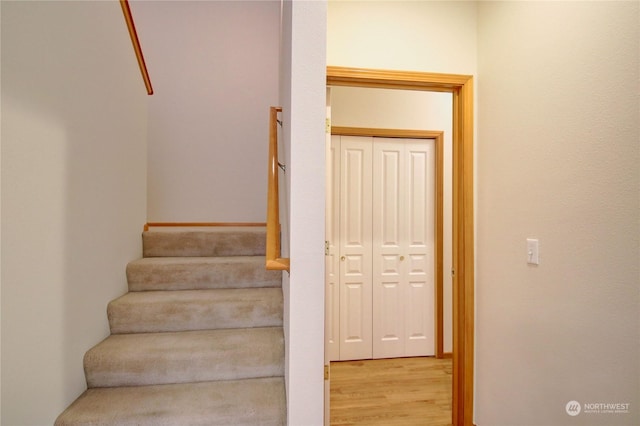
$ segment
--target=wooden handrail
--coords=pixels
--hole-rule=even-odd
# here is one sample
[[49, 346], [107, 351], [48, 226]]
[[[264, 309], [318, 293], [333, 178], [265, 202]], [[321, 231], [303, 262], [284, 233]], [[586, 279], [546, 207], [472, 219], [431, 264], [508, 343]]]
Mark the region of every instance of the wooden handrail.
[[267, 215], [266, 244], [266, 270], [285, 270], [289, 273], [290, 265], [290, 258], [281, 258], [280, 237], [279, 202], [278, 159], [278, 138], [277, 134], [278, 118], [278, 112], [282, 111], [282, 107], [270, 107], [270, 114], [269, 130], [268, 185]]
[[131, 12], [129, 5], [128, 0], [120, 0], [120, 3], [131, 39], [138, 63], [144, 82], [148, 95], [153, 95], [153, 90], [144, 58]]

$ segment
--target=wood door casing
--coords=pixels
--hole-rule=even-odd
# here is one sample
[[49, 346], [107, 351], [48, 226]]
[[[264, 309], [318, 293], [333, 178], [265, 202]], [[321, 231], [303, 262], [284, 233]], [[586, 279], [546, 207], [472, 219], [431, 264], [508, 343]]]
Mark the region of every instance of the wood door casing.
[[453, 370], [452, 421], [453, 425], [473, 425], [474, 382], [475, 278], [474, 264], [475, 260], [474, 193], [474, 92], [473, 76], [469, 75], [450, 74], [327, 66], [326, 86], [343, 86], [394, 89], [405, 89], [432, 92], [450, 92], [453, 96], [452, 138], [453, 152], [452, 162], [453, 192], [452, 204], [453, 218], [453, 276]]

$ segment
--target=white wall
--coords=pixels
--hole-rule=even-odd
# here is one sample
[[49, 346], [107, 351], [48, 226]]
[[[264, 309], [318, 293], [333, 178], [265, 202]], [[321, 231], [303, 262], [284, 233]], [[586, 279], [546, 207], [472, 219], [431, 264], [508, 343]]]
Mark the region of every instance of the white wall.
[[[477, 342], [476, 425], [599, 424], [640, 424], [640, 313], [640, 104], [639, 93], [640, 17], [639, 2], [479, 2], [479, 117], [478, 159]], [[631, 403], [632, 414], [585, 414], [569, 418], [564, 406], [572, 400], [584, 403]], [[526, 265], [525, 239], [532, 236], [540, 240], [540, 266]]]
[[2, 2], [2, 157], [1, 172], [2, 226], [1, 235], [2, 307], [2, 425], [37, 425], [52, 424], [57, 415], [86, 388], [82, 362], [84, 352], [108, 334], [106, 303], [126, 291], [125, 265], [141, 255], [140, 233], [146, 218], [146, 94], [118, 2]]
[[285, 276], [283, 288], [285, 300], [286, 373], [288, 414], [288, 425], [323, 425], [324, 305], [324, 286], [325, 144], [326, 26], [326, 1], [307, 2], [285, 1], [283, 5], [282, 42], [282, 80], [280, 98], [283, 108], [283, 135], [286, 148], [287, 184], [290, 197], [290, 228], [289, 247], [291, 259], [291, 276]]
[[452, 292], [450, 272], [452, 268], [452, 185], [451, 177], [452, 153], [452, 95], [448, 93], [345, 87], [333, 87], [331, 93], [332, 125], [373, 128], [426, 130], [444, 131], [443, 144], [444, 157], [443, 184], [444, 188], [443, 203], [443, 296], [444, 311], [443, 316], [444, 352], [452, 352]]
[[329, 2], [328, 14], [327, 65], [370, 68], [465, 74], [476, 74], [476, 2], [428, 1], [351, 1], [335, 0]]
[[155, 1], [133, 2], [131, 6], [155, 93], [149, 102], [148, 193], [148, 221], [265, 222], [269, 107], [278, 103], [278, 82], [280, 1]]
[[[281, 47], [279, 84], [279, 103], [282, 108], [281, 119], [283, 123], [281, 134], [283, 151], [279, 151], [279, 160], [284, 159], [284, 164], [291, 164], [291, 134], [290, 125], [284, 125], [284, 123], [291, 123], [292, 87], [291, 77], [292, 73], [292, 32], [293, 28], [292, 15], [293, 2], [285, 0], [282, 4], [281, 17]], [[283, 273], [283, 322], [285, 345], [285, 385], [287, 397], [287, 416], [291, 417], [289, 411], [293, 408], [290, 399], [290, 381], [291, 355], [290, 310], [291, 302], [290, 293], [291, 289], [290, 274]], [[288, 221], [281, 229], [281, 248], [286, 247], [286, 254], [282, 253], [283, 256], [289, 256], [290, 224]], [[283, 188], [286, 194], [291, 194], [291, 184], [290, 173], [286, 173], [284, 180], [279, 180], [279, 186]], [[289, 201], [283, 210], [281, 200], [280, 214], [290, 215], [290, 196]], [[315, 401], [308, 401], [307, 404], [313, 405]]]

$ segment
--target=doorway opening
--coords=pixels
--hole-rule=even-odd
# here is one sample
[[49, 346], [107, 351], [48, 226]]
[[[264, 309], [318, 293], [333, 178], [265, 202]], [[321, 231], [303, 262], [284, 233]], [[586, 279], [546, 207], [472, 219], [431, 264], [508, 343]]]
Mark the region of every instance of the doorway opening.
[[473, 408], [474, 277], [473, 175], [473, 90], [472, 77], [464, 75], [442, 74], [333, 67], [327, 67], [327, 86], [361, 87], [442, 92], [450, 92], [453, 98], [452, 155], [452, 239], [453, 315], [453, 350], [452, 421], [454, 425], [472, 424]]

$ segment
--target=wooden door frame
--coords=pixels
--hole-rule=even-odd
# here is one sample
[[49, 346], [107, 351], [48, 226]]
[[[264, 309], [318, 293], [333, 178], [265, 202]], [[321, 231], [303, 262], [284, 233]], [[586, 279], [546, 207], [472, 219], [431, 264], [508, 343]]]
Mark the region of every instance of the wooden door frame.
[[474, 323], [474, 233], [473, 128], [473, 77], [468, 75], [443, 74], [339, 67], [327, 66], [327, 86], [338, 86], [444, 92], [452, 93], [453, 103], [452, 146], [453, 155], [452, 176], [453, 185], [452, 194], [453, 228], [452, 232], [453, 260], [453, 352], [452, 423], [456, 426], [473, 425]]
[[443, 232], [444, 188], [444, 131], [370, 128], [331, 126], [331, 135], [407, 139], [429, 139], [435, 142], [435, 199], [434, 226], [435, 233], [434, 280], [434, 298], [435, 302], [434, 311], [434, 338], [435, 343], [434, 352], [437, 359], [445, 356], [444, 350], [443, 305], [443, 243], [444, 239]]

